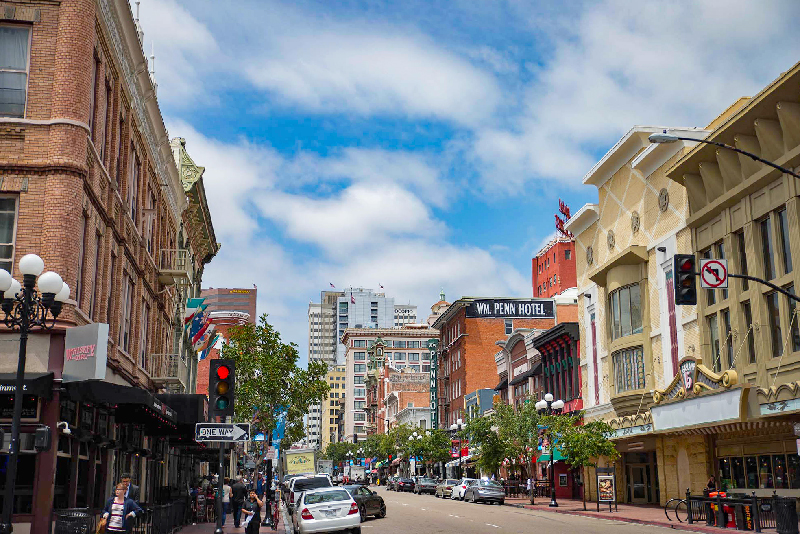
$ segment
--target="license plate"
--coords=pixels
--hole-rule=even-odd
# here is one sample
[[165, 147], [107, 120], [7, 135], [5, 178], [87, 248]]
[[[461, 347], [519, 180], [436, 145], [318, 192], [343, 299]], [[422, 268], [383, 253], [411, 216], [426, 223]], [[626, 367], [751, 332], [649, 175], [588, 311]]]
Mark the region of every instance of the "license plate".
[[336, 515], [336, 511], [334, 510], [325, 510], [323, 511], [326, 517], [335, 517]]

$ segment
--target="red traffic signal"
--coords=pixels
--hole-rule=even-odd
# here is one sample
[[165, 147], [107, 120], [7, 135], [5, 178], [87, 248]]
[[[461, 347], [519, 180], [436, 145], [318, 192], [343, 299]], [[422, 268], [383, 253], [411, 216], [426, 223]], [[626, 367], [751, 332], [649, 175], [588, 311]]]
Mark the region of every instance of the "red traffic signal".
[[235, 367], [233, 360], [226, 360], [216, 359], [210, 361], [209, 376], [209, 418], [229, 416], [234, 416]]
[[697, 305], [696, 280], [696, 259], [694, 255], [688, 254], [675, 254], [673, 264], [674, 267], [673, 274], [675, 305]]

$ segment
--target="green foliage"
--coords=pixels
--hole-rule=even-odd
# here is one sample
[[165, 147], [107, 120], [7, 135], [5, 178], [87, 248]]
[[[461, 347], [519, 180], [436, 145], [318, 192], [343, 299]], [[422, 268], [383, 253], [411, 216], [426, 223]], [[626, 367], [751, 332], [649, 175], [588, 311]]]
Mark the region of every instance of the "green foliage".
[[338, 443], [329, 443], [324, 451], [325, 459], [331, 460], [336, 465], [348, 460], [347, 453], [351, 452], [355, 444], [344, 442], [340, 442]]
[[604, 457], [611, 461], [617, 460], [619, 453], [613, 443], [606, 437], [613, 431], [606, 421], [593, 421], [582, 425], [575, 425], [563, 434], [559, 442], [559, 446], [563, 454], [568, 457], [568, 463], [575, 467], [596, 467], [598, 459]]
[[423, 449], [422, 456], [425, 462], [430, 463], [450, 461], [451, 457], [451, 442], [449, 434], [445, 431], [440, 429], [435, 429], [426, 432], [425, 438], [423, 441]]
[[256, 325], [248, 324], [231, 328], [231, 338], [222, 350], [222, 357], [234, 360], [236, 368], [235, 421], [250, 422], [255, 428], [254, 432], [271, 432], [276, 424], [277, 409], [282, 406], [287, 408], [285, 443], [293, 443], [304, 436], [303, 417], [308, 411], [310, 406], [327, 398], [329, 387], [324, 378], [327, 370], [323, 362], [310, 362], [307, 369], [300, 368], [297, 364], [299, 357], [296, 345], [283, 343], [278, 332], [267, 321], [267, 315], [263, 314]]

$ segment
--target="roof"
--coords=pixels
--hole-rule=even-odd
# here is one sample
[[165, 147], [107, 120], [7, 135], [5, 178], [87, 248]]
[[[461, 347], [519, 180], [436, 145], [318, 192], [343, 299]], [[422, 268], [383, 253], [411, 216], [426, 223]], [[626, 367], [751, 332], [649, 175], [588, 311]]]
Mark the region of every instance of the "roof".
[[565, 335], [568, 335], [574, 339], [579, 339], [579, 328], [577, 322], [563, 322], [551, 328], [534, 339], [533, 344], [537, 349]]

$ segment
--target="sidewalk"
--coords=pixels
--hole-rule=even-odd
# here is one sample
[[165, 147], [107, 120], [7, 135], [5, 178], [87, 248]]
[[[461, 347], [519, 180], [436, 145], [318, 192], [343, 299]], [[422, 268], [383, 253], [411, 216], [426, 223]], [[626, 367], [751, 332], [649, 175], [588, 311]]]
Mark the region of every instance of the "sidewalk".
[[618, 511], [609, 512], [607, 504], [600, 507], [601, 512], [597, 512], [597, 502], [586, 502], [586, 511], [584, 511], [582, 500], [562, 499], [558, 500], [559, 507], [549, 507], [550, 498], [546, 497], [539, 497], [535, 499], [536, 504], [532, 505], [527, 497], [506, 497], [505, 505], [545, 512], [558, 513], [613, 520], [631, 523], [657, 526], [687, 531], [719, 534], [721, 529], [709, 527], [705, 525], [682, 523], [678, 522], [672, 514], [670, 522], [665, 515], [663, 507], [652, 505], [640, 505], [618, 504]]
[[[179, 532], [179, 534], [213, 534], [216, 527], [216, 523], [199, 523], [197, 524], [189, 525], [182, 528]], [[225, 526], [222, 527], [225, 534], [244, 534], [245, 530], [244, 527], [234, 528], [233, 523], [233, 518], [229, 515]], [[277, 531], [273, 531], [270, 527], [261, 525], [260, 529], [260, 534], [266, 534], [276, 532], [279, 534], [287, 534], [283, 521], [282, 520], [278, 527]]]

